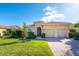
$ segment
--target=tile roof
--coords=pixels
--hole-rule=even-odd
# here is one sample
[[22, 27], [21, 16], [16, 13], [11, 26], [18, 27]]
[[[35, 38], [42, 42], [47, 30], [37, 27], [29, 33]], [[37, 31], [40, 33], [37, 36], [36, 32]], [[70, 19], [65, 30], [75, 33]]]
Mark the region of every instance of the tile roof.
[[8, 29], [14, 29], [21, 30], [22, 28], [18, 26], [14, 26], [16, 25], [12, 26], [8, 26]]
[[62, 25], [68, 25], [72, 23], [64, 22], [48, 22], [45, 24], [51, 24]]
[[16, 25], [12, 26], [8, 26], [0, 25], [0, 29], [15, 29], [20, 30], [22, 29], [18, 26], [14, 26]]
[[0, 29], [8, 29], [8, 26], [0, 25]]

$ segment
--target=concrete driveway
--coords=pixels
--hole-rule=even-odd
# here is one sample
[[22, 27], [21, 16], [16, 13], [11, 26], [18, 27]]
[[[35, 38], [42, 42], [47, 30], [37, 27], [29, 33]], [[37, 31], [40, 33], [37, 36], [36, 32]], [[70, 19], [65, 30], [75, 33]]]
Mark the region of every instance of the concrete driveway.
[[48, 40], [48, 44], [50, 48], [55, 56], [79, 56], [79, 40], [70, 39], [64, 38], [46, 38], [44, 39]]

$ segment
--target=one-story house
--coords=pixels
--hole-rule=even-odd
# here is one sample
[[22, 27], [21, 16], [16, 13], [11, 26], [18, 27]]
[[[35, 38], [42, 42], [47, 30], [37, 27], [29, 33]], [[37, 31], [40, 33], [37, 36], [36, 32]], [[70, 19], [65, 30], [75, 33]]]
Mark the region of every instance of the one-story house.
[[62, 22], [45, 22], [41, 21], [37, 21], [32, 24], [26, 26], [30, 27], [28, 29], [28, 31], [34, 32], [35, 35], [39, 36], [43, 33], [45, 33], [45, 37], [69, 37], [69, 31], [71, 24], [72, 23]]
[[75, 28], [76, 32], [79, 32], [79, 27], [77, 27]]
[[0, 25], [0, 36], [3, 36], [3, 31], [6, 31], [8, 29], [12, 29], [10, 30], [15, 29], [19, 30], [22, 29], [18, 26], [12, 25], [14, 26], [8, 26]]

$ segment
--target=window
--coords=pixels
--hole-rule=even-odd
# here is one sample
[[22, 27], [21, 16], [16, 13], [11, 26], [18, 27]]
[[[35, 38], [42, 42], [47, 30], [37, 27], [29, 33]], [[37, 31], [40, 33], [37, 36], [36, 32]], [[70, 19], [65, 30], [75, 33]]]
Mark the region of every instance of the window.
[[28, 29], [28, 32], [32, 32], [32, 28], [30, 26]]

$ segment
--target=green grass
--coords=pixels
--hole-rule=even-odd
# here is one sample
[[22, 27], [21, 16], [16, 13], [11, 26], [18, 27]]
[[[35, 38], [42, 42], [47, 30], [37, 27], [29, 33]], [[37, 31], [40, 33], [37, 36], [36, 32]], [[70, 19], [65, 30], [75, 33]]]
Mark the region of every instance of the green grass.
[[47, 41], [41, 40], [33, 40], [23, 43], [19, 42], [21, 41], [17, 39], [8, 39], [0, 38], [0, 56], [49, 56], [53, 55], [51, 51], [48, 46]]

